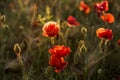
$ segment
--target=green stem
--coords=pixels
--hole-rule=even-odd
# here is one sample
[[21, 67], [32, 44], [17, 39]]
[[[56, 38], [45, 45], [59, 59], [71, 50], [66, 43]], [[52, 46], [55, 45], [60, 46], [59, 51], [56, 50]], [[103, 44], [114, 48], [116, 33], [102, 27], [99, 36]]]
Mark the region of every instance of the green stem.
[[51, 37], [51, 43], [53, 47], [55, 43], [55, 38], [53, 37]]
[[84, 80], [87, 80], [87, 68], [85, 68], [84, 71]]
[[102, 53], [103, 53], [102, 47], [103, 48], [104, 39], [102, 38], [99, 44], [100, 55]]
[[23, 78], [23, 80], [28, 80], [28, 75], [26, 74], [24, 65], [22, 59], [20, 55], [20, 53], [18, 53], [17, 56], [18, 59], [22, 68]]

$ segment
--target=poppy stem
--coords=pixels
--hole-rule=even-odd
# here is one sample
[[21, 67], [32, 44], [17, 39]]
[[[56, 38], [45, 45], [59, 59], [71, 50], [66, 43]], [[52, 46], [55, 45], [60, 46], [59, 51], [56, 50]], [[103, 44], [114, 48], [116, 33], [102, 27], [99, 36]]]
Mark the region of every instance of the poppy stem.
[[84, 68], [84, 80], [87, 80], [87, 68]]
[[51, 39], [51, 43], [53, 47], [55, 43], [55, 38], [53, 37], [49, 38]]
[[102, 38], [99, 44], [100, 55], [101, 54], [103, 53], [103, 50], [104, 38]]
[[21, 57], [21, 48], [19, 44], [15, 44], [13, 49], [14, 49], [15, 54], [16, 53], [18, 61], [19, 61], [22, 68], [23, 80], [28, 80], [28, 75], [26, 74], [24, 65], [23, 61]]

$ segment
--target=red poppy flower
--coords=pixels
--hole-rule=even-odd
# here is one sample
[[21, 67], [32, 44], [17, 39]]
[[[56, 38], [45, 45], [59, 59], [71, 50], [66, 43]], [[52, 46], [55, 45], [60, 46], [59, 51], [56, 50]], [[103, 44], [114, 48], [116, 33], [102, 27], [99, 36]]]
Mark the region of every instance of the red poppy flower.
[[64, 58], [62, 57], [59, 58], [54, 55], [53, 54], [50, 58], [49, 63], [50, 66], [55, 67], [55, 72], [58, 73], [59, 73], [64, 70], [65, 67], [67, 66], [68, 62], [64, 61]]
[[68, 55], [71, 51], [70, 48], [63, 45], [61, 46], [57, 45], [55, 46], [50, 49], [49, 48], [49, 53], [56, 56], [57, 57], [64, 57]]
[[104, 22], [113, 23], [115, 21], [114, 16], [110, 13], [106, 13], [100, 16], [100, 17]]
[[95, 5], [95, 9], [98, 11], [108, 11], [109, 7], [108, 9], [108, 1], [103, 1], [100, 3], [96, 3]]
[[120, 45], [120, 38], [118, 41], [119, 47]]
[[69, 16], [67, 20], [67, 23], [69, 27], [78, 26], [81, 24], [77, 21], [76, 20], [73, 16]]
[[50, 22], [45, 23], [42, 29], [43, 33], [43, 36], [48, 37], [56, 37], [54, 36], [58, 35], [58, 33], [60, 29], [59, 25], [55, 22], [54, 21], [50, 21]]
[[89, 14], [91, 10], [89, 6], [88, 5], [83, 2], [85, 1], [80, 1], [79, 7], [80, 11], [84, 11], [85, 14]]
[[58, 73], [59, 73], [64, 70], [65, 67], [67, 66], [68, 62], [64, 61], [64, 57], [68, 55], [71, 51], [70, 48], [62, 45], [62, 46], [57, 45], [55, 46], [50, 49], [49, 48], [49, 52], [51, 55], [49, 61], [50, 66], [55, 67], [55, 72]]
[[97, 37], [102, 38], [109, 39], [110, 41], [113, 37], [112, 30], [110, 29], [99, 28], [98, 30], [97, 28], [96, 35], [97, 33]]

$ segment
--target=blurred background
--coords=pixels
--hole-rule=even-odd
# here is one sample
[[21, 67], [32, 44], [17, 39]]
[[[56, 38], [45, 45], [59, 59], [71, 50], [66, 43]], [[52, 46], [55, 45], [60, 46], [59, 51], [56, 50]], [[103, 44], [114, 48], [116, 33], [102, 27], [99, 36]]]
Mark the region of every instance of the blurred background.
[[[18, 61], [17, 60], [15, 52], [13, 50], [14, 44], [19, 43], [21, 47], [22, 51], [21, 54], [29, 80], [120, 80], [120, 44], [119, 46], [118, 41], [120, 38], [120, 0], [108, 0], [109, 4], [109, 10], [108, 12], [113, 14], [115, 18], [115, 22], [112, 24], [107, 24], [100, 20], [94, 10], [94, 9], [93, 5], [97, 2], [104, 1], [102, 0], [83, 0], [86, 4], [90, 6], [91, 10], [90, 14], [87, 15], [83, 13], [83, 12], [79, 10], [79, 4], [81, 0], [0, 0], [0, 55], [0, 79], [3, 80], [22, 80], [21, 78], [22, 74], [20, 65]], [[45, 38], [47, 37], [42, 36], [42, 28], [44, 24], [45, 23], [49, 21], [55, 21], [59, 23], [61, 27], [61, 34], [63, 34], [58, 36], [60, 37], [55, 38], [55, 44], [65, 45], [70, 46], [70, 47], [72, 51], [68, 57], [65, 59], [67, 60], [69, 64], [68, 65], [62, 73], [58, 74], [54, 72], [53, 68], [50, 67], [48, 63], [50, 54], [49, 56], [48, 50], [52, 46], [50, 38]], [[107, 46], [106, 53], [102, 55], [100, 54], [99, 56], [99, 47], [100, 39], [97, 38], [96, 33], [96, 29], [100, 28], [101, 27], [109, 28], [113, 30], [113, 36], [114, 36], [112, 40], [108, 42]], [[64, 25], [64, 23], [70, 15], [75, 16], [76, 20], [80, 22], [80, 26], [78, 27], [72, 28], [68, 28], [68, 26]], [[81, 47], [81, 42], [84, 42], [87, 49], [87, 51], [79, 51], [79, 47]], [[87, 30], [84, 34], [84, 29], [82, 32], [82, 30], [84, 28]], [[61, 35], [66, 35], [64, 36]]]

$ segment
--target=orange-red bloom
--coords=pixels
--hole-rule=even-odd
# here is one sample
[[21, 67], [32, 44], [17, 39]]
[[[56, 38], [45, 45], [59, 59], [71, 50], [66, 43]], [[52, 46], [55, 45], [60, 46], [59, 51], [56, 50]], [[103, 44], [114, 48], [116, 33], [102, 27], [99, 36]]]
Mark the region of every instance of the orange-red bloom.
[[50, 49], [49, 48], [49, 53], [56, 56], [57, 57], [64, 57], [68, 55], [71, 51], [69, 47], [63, 45], [61, 46], [57, 45], [53, 47]]
[[119, 47], [120, 45], [120, 38], [118, 41]]
[[95, 4], [95, 10], [98, 15], [99, 16], [106, 11], [108, 11], [109, 10], [108, 1], [101, 1], [103, 2], [99, 2]]
[[73, 16], [69, 16], [67, 20], [67, 24], [69, 27], [78, 26], [81, 24], [77, 21], [76, 20]]
[[108, 11], [109, 7], [108, 9], [108, 1], [103, 1], [100, 3], [96, 3], [95, 5], [95, 9], [98, 11]]
[[103, 38], [111, 40], [113, 37], [112, 31], [113, 30], [109, 29], [100, 28], [96, 30], [97, 37], [99, 38]]
[[110, 13], [106, 13], [100, 16], [100, 17], [104, 22], [113, 23], [115, 21], [114, 16]]
[[65, 67], [67, 66], [68, 62], [64, 61], [64, 57], [68, 55], [71, 51], [70, 48], [62, 45], [62, 46], [57, 45], [49, 49], [49, 53], [51, 54], [49, 61], [49, 65], [55, 68], [55, 72], [58, 73], [59, 73], [64, 70]]
[[60, 29], [59, 25], [55, 22], [54, 21], [50, 21], [50, 22], [45, 23], [42, 29], [43, 33], [43, 36], [50, 37], [56, 37], [54, 36], [58, 35], [58, 33]]
[[79, 7], [80, 11], [84, 11], [85, 14], [89, 14], [91, 10], [89, 6], [88, 5], [83, 2], [85, 1], [80, 1]]
[[59, 57], [59, 58], [54, 55], [52, 55], [49, 60], [50, 67], [51, 66], [55, 68], [55, 72], [58, 73], [59, 73], [64, 70], [65, 67], [67, 66], [68, 62], [64, 61], [64, 58], [63, 57]]

